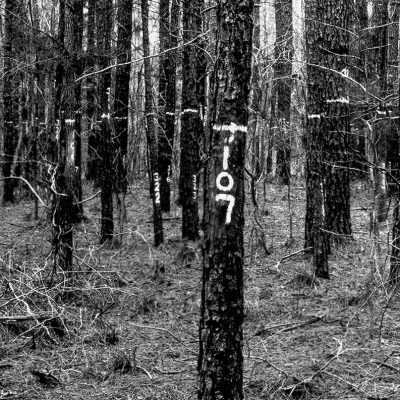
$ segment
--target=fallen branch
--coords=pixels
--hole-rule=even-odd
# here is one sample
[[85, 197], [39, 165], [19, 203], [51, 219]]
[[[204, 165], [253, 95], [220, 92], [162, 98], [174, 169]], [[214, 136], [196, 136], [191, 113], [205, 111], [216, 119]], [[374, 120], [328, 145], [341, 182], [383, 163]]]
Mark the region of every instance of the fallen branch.
[[4, 316], [0, 316], [0, 322], [20, 321], [24, 321], [33, 320], [38, 321], [56, 318], [51, 314], [41, 314], [39, 315], [16, 315]]
[[281, 263], [285, 261], [294, 256], [303, 252], [306, 252], [312, 249], [312, 247], [308, 247], [299, 250], [295, 252], [285, 256], [281, 258], [278, 262], [274, 267], [277, 271], [279, 274], [279, 267]]

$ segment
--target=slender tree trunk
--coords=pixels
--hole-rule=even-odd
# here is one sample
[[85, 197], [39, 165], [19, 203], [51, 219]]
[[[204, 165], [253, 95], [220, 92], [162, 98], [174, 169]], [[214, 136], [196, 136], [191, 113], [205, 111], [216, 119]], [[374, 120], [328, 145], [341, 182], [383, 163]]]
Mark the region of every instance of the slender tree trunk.
[[[110, 104], [111, 82], [111, 70], [109, 69], [99, 75], [98, 93], [99, 101], [100, 128], [101, 136], [99, 144], [99, 152], [101, 159], [100, 175], [101, 189], [101, 203], [102, 207], [101, 218], [101, 226], [100, 243], [111, 242], [113, 239], [114, 228], [113, 213], [113, 182], [114, 178], [112, 133], [110, 122]], [[106, 69], [110, 64], [111, 54], [112, 9], [113, 5], [112, 0], [103, 0], [98, 4], [97, 13], [97, 33], [98, 65], [101, 70]]]
[[57, 67], [56, 84], [56, 117], [58, 121], [58, 162], [52, 183], [53, 195], [53, 209], [52, 213], [53, 233], [54, 270], [63, 270], [70, 278], [72, 271], [73, 234], [73, 224], [80, 221], [81, 217], [78, 203], [77, 186], [78, 181], [76, 169], [76, 140], [77, 116], [81, 106], [77, 102], [75, 85], [80, 84], [75, 82], [77, 59], [78, 55], [81, 51], [81, 40], [78, 33], [81, 29], [83, 6], [83, 0], [76, 0], [72, 3], [60, 0], [59, 19], [59, 42], [63, 44], [62, 49], [61, 60]]
[[276, 81], [274, 98], [276, 102], [276, 108], [275, 122], [277, 125], [276, 134], [277, 156], [277, 175], [285, 185], [289, 184], [291, 174], [290, 169], [291, 147], [290, 121], [291, 105], [292, 77], [293, 35], [292, 12], [292, 0], [275, 0], [276, 41], [275, 50], [275, 75]]
[[[400, 278], [400, 183], [400, 137], [398, 133], [400, 126], [398, 118], [395, 126], [397, 135], [392, 139], [390, 148], [394, 148], [393, 155], [393, 159], [391, 169], [391, 177], [393, 201], [393, 215], [392, 240], [389, 281], [392, 283], [398, 283]], [[399, 23], [400, 3], [393, 1], [392, 4], [391, 33], [389, 37], [389, 67], [391, 71], [389, 76], [392, 76], [392, 81], [391, 88], [394, 92], [399, 94], [399, 87], [397, 82], [398, 74], [397, 70], [399, 66], [398, 57]], [[396, 114], [400, 115], [400, 104]]]
[[118, 223], [118, 231], [122, 241], [122, 235], [126, 218], [126, 212], [125, 199], [128, 185], [127, 178], [127, 159], [128, 133], [128, 112], [130, 80], [131, 66], [130, 68], [131, 54], [132, 26], [132, 16], [133, 0], [119, 0], [117, 20], [118, 24], [117, 55], [117, 63], [119, 64], [116, 70], [116, 77], [114, 107], [115, 149], [116, 152], [115, 157], [116, 179], [115, 185], [116, 203], [116, 215]]
[[201, 17], [201, 12], [204, 6], [204, 0], [184, 0], [183, 7], [183, 39], [184, 43], [194, 42], [190, 45], [185, 45], [183, 51], [182, 102], [181, 135], [180, 190], [179, 198], [182, 205], [182, 237], [191, 240], [196, 240], [199, 236], [198, 193], [200, 162], [200, 145], [203, 134], [203, 125], [201, 117], [202, 110], [201, 95], [199, 92], [197, 83], [201, 76], [198, 76], [198, 66], [200, 54], [199, 45], [200, 39], [195, 40], [201, 33], [202, 22]]
[[[97, 129], [97, 110], [98, 106], [97, 95], [97, 76], [89, 75], [86, 80], [86, 114], [89, 134], [88, 139], [88, 156], [86, 178], [93, 181], [96, 186], [100, 186], [99, 178], [100, 165], [99, 152], [99, 135]], [[85, 68], [87, 73], [93, 72], [96, 62], [96, 57], [95, 53], [96, 49], [96, 36], [97, 14], [96, 9], [98, 0], [88, 0], [87, 42], [86, 59]]]
[[252, 173], [258, 178], [262, 172], [262, 137], [260, 134], [259, 126], [261, 100], [262, 96], [261, 78], [260, 69], [261, 69], [260, 62], [258, 55], [261, 46], [260, 37], [260, 11], [261, 5], [255, 5], [254, 9], [253, 24], [253, 56], [251, 82], [251, 94], [249, 120], [249, 132], [251, 155], [250, 165]]
[[[19, 25], [18, 20], [20, 13], [20, 5], [19, 0], [6, 0], [5, 5], [4, 16], [5, 20], [4, 25], [4, 43], [3, 47], [4, 57], [4, 77], [5, 75], [3, 90], [4, 123], [3, 144], [4, 158], [3, 159], [2, 170], [3, 178], [9, 178], [12, 174], [14, 155], [17, 143], [18, 133], [17, 129], [18, 125], [18, 98], [15, 93], [17, 92], [19, 74], [15, 72], [16, 66], [16, 58], [18, 50], [18, 46], [15, 40], [18, 39], [18, 31]], [[15, 183], [13, 179], [4, 179], [2, 204], [6, 205], [14, 202], [14, 191]]]
[[[170, 212], [170, 180], [172, 152], [173, 137], [168, 137], [171, 131], [167, 131], [166, 118], [167, 99], [171, 92], [169, 79], [170, 69], [170, 59], [169, 52], [165, 52], [170, 46], [170, 12], [169, 8], [170, 0], [159, 0], [159, 27], [160, 49], [159, 88], [158, 111], [158, 168], [160, 183], [161, 207], [162, 211], [166, 212]], [[173, 83], [175, 84], [175, 79]], [[173, 136], [173, 128], [172, 133]]]
[[243, 399], [243, 329], [243, 258], [244, 254], [243, 239], [244, 215], [244, 175], [245, 157], [252, 50], [252, 28], [253, 0], [235, 1], [219, 0], [217, 4], [217, 26], [216, 61], [213, 77], [211, 83], [212, 96], [210, 154], [207, 169], [209, 188], [207, 192], [206, 224], [203, 257], [203, 279], [200, 330], [199, 379], [198, 398], [202, 400]]
[[149, 58], [150, 54], [149, 31], [148, 27], [149, 21], [149, 7], [148, 0], [141, 0], [142, 21], [143, 29], [143, 47], [144, 63], [145, 97], [145, 110], [147, 125], [146, 136], [147, 134], [147, 144], [149, 151], [150, 177], [150, 193], [152, 193], [153, 205], [154, 236], [155, 240], [155, 247], [163, 243], [163, 229], [161, 209], [160, 188], [159, 175], [157, 171], [158, 161], [156, 137], [155, 136], [155, 120], [154, 111], [152, 105], [151, 63]]
[[375, 226], [374, 230], [379, 237], [380, 224], [387, 220], [387, 210], [386, 176], [387, 138], [387, 125], [389, 114], [386, 101], [387, 87], [387, 74], [388, 30], [387, 26], [388, 20], [388, 0], [381, 0], [383, 1], [373, 2], [370, 24], [368, 45], [369, 49], [367, 53], [367, 76], [369, 93], [375, 103], [377, 98], [380, 100], [371, 116], [372, 120], [372, 138], [373, 164], [374, 206], [376, 214], [374, 221]]

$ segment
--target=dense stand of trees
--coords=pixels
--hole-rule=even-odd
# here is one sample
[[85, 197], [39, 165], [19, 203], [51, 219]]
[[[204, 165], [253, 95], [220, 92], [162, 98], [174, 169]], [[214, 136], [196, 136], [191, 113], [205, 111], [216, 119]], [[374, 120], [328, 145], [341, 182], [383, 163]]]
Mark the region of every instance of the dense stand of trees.
[[[148, 180], [153, 209], [154, 246], [164, 243], [163, 213], [174, 209], [174, 190], [182, 210], [182, 238], [193, 241], [203, 238], [203, 277], [200, 334], [198, 399], [242, 399], [244, 201], [246, 168], [252, 182], [253, 204], [257, 205], [257, 180], [275, 177], [290, 189], [294, 179], [292, 165], [304, 164], [306, 193], [304, 248], [312, 254], [315, 277], [330, 278], [328, 259], [336, 245], [352, 239], [351, 203], [351, 179], [370, 179], [374, 194], [371, 203], [371, 230], [377, 249], [392, 198], [394, 203], [389, 281], [398, 283], [400, 270], [399, 97], [398, 71], [399, 7], [397, 1], [304, 0], [304, 66], [295, 68], [295, 25], [293, 0], [275, 0], [275, 39], [270, 54], [265, 54], [263, 27], [265, 5], [248, 0], [206, 2], [202, 0], [141, 0], [140, 6], [131, 0], [80, 0], [36, 1], [7, 0], [3, 1], [2, 76], [2, 206], [16, 202], [16, 189], [27, 182], [35, 197], [34, 217], [38, 218], [38, 197], [51, 193], [49, 218], [52, 231], [53, 273], [62, 271], [65, 277], [73, 277], [74, 226], [85, 218], [83, 187], [89, 182], [101, 194], [100, 243], [116, 245], [122, 240], [126, 218], [125, 198], [135, 174], [128, 162], [134, 138], [146, 137], [146, 142], [137, 144], [147, 153]], [[295, 111], [295, 95], [306, 86], [304, 126]], [[140, 44], [134, 41], [139, 31], [143, 37]]]

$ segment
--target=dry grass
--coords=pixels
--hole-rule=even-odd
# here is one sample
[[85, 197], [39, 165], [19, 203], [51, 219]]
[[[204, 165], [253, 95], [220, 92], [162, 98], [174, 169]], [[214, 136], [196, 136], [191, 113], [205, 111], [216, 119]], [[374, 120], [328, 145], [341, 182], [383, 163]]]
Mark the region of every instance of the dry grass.
[[[99, 218], [99, 199], [87, 204], [85, 211], [88, 221], [76, 228], [75, 281], [66, 284], [63, 276], [50, 274], [50, 228], [43, 215], [40, 221], [27, 220], [32, 204], [24, 203], [0, 210], [3, 229], [0, 233], [0, 315], [39, 316], [44, 318], [0, 322], [0, 399], [93, 399], [181, 400], [196, 399], [196, 371], [201, 269], [201, 252], [199, 246], [186, 243], [179, 239], [181, 221], [177, 209], [165, 221], [166, 243], [157, 249], [152, 248], [151, 204], [143, 184], [137, 184], [127, 198], [129, 218], [122, 246], [116, 250], [98, 246]], [[400, 349], [399, 296], [385, 284], [386, 275], [375, 274], [373, 290], [367, 291], [368, 274], [375, 261], [369, 229], [368, 212], [359, 208], [368, 207], [368, 191], [354, 188], [353, 205], [354, 240], [337, 248], [330, 261], [332, 279], [328, 281], [313, 280], [309, 258], [301, 252], [283, 260], [287, 256], [302, 248], [305, 191], [299, 187], [292, 190], [294, 241], [289, 242], [286, 190], [269, 184], [265, 202], [259, 194], [260, 209], [270, 211], [261, 215], [260, 222], [265, 226], [266, 244], [272, 255], [267, 257], [254, 232], [250, 204], [247, 208], [246, 247], [245, 272], [245, 399], [400, 399]]]

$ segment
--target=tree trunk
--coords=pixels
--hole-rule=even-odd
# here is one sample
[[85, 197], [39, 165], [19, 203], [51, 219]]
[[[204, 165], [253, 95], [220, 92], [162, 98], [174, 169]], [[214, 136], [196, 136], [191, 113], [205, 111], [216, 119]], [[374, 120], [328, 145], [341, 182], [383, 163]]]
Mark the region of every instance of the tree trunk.
[[180, 192], [179, 196], [182, 207], [182, 237], [191, 240], [196, 240], [199, 236], [198, 193], [198, 188], [200, 164], [200, 145], [203, 134], [203, 125], [201, 117], [202, 110], [201, 97], [201, 93], [199, 93], [197, 83], [201, 78], [198, 74], [198, 64], [202, 61], [198, 58], [203, 56], [199, 50], [199, 40], [193, 40], [200, 35], [202, 26], [201, 13], [204, 6], [204, 0], [184, 0], [183, 7], [183, 43], [194, 42], [190, 45], [185, 45], [183, 49], [182, 104], [181, 131], [181, 151], [180, 174]]
[[216, 62], [211, 84], [212, 100], [209, 158], [207, 169], [209, 187], [207, 193], [205, 238], [203, 254], [203, 279], [200, 328], [199, 378], [198, 399], [203, 400], [243, 399], [243, 294], [243, 258], [244, 254], [243, 239], [244, 215], [244, 175], [245, 157], [252, 50], [252, 28], [253, 0], [245, 0], [236, 2], [221, 0], [217, 2], [217, 27]]
[[348, 223], [350, 214], [349, 203], [349, 183], [346, 159], [349, 129], [349, 98], [346, 92], [344, 78], [349, 46], [348, 22], [350, 13], [350, 3], [345, 0], [338, 1], [332, 0], [326, 1], [314, 0], [307, 3], [306, 8], [307, 73], [308, 79], [306, 153], [307, 158], [306, 195], [305, 247], [313, 247], [315, 275], [322, 278], [329, 279], [328, 262], [329, 244], [327, 230], [333, 228], [334, 219], [337, 214], [341, 223]]
[[[392, 188], [391, 192], [394, 198], [393, 211], [392, 241], [391, 246], [390, 271], [389, 280], [392, 283], [398, 283], [400, 279], [400, 183], [400, 139], [398, 133], [391, 141], [391, 145], [393, 157], [391, 168], [391, 180]], [[397, 70], [399, 66], [398, 57], [399, 22], [400, 5], [398, 2], [392, 1], [392, 19], [391, 33], [389, 36], [389, 68], [391, 71], [389, 75], [392, 79], [391, 89], [398, 94], [399, 90], [397, 78], [398, 74]], [[396, 128], [399, 129], [398, 118], [395, 123]], [[396, 113], [400, 114], [400, 106]]]
[[275, 121], [277, 125], [275, 142], [277, 146], [277, 175], [285, 185], [289, 184], [291, 173], [290, 169], [291, 147], [290, 121], [291, 107], [292, 76], [292, 64], [293, 48], [292, 41], [293, 35], [292, 12], [292, 0], [275, 0], [276, 41], [275, 48], [275, 77], [276, 81], [274, 98], [277, 106], [272, 108], [276, 110]]
[[4, 179], [2, 204], [6, 205], [14, 202], [14, 191], [15, 183], [13, 179], [8, 179], [12, 174], [13, 161], [17, 143], [18, 133], [18, 98], [16, 94], [18, 91], [18, 78], [19, 74], [15, 72], [17, 66], [16, 59], [18, 52], [18, 40], [20, 24], [19, 23], [19, 17], [21, 9], [21, 5], [19, 0], [5, 0], [4, 13], [4, 43], [3, 47], [4, 57], [4, 77], [5, 75], [3, 90], [4, 123], [3, 144], [4, 158], [3, 156], [2, 174]]
[[335, 6], [330, 12], [326, 12], [326, 22], [330, 21], [333, 26], [325, 30], [326, 46], [332, 53], [321, 55], [324, 59], [322, 66], [326, 67], [325, 72], [326, 95], [325, 102], [323, 135], [324, 143], [324, 164], [326, 179], [325, 185], [326, 219], [326, 228], [331, 234], [332, 242], [339, 243], [352, 235], [350, 211], [350, 176], [349, 172], [350, 126], [350, 109], [348, 85], [346, 80], [349, 73], [349, 67], [350, 21], [354, 10], [350, 1], [331, 3]]
[[83, 0], [76, 0], [72, 3], [66, 4], [65, 0], [60, 0], [59, 21], [59, 42], [63, 44], [61, 57], [61, 61], [57, 67], [56, 84], [56, 117], [58, 121], [58, 161], [55, 174], [52, 182], [53, 196], [53, 209], [52, 213], [53, 229], [53, 240], [54, 270], [62, 269], [67, 275], [71, 277], [72, 265], [73, 239], [73, 224], [80, 221], [81, 217], [78, 203], [77, 186], [78, 181], [76, 167], [76, 139], [77, 115], [80, 111], [80, 105], [76, 97], [76, 85], [81, 84], [75, 82], [76, 74], [77, 58], [82, 49], [81, 37], [79, 33], [82, 27]]
[[119, 0], [117, 20], [118, 26], [117, 53], [117, 63], [119, 64], [116, 70], [116, 77], [114, 107], [115, 151], [115, 156], [116, 180], [114, 188], [116, 199], [116, 210], [118, 225], [118, 232], [122, 241], [122, 235], [126, 218], [126, 212], [125, 199], [128, 185], [127, 178], [127, 156], [128, 134], [128, 116], [130, 71], [132, 30], [132, 14], [133, 0]]
[[171, 83], [169, 74], [172, 72], [169, 64], [171, 61], [170, 52], [167, 52], [170, 46], [170, 14], [169, 10], [170, 0], [159, 0], [159, 27], [160, 49], [159, 88], [158, 111], [158, 168], [160, 184], [161, 206], [162, 211], [166, 212], [170, 212], [170, 185], [171, 163], [172, 156], [173, 134], [174, 130], [172, 125], [172, 137], [170, 137], [171, 131], [167, 131], [167, 107], [168, 97], [172, 92], [175, 102], [175, 88], [170, 88], [172, 82], [175, 87], [175, 78]]
[[[100, 186], [99, 178], [100, 165], [99, 152], [99, 135], [97, 131], [97, 112], [98, 104], [97, 97], [97, 76], [89, 75], [86, 80], [86, 114], [89, 134], [88, 137], [88, 155], [86, 177], [89, 180], [93, 181], [96, 186]], [[93, 72], [96, 62], [96, 57], [95, 53], [96, 49], [96, 29], [97, 21], [96, 0], [88, 0], [87, 42], [86, 59], [85, 68], [87, 73]]]
[[253, 24], [253, 59], [252, 64], [251, 87], [250, 104], [249, 123], [249, 136], [250, 140], [249, 149], [251, 152], [250, 168], [254, 176], [258, 179], [262, 172], [262, 146], [263, 148], [262, 138], [259, 134], [260, 130], [259, 128], [261, 108], [262, 91], [261, 82], [261, 71], [260, 59], [258, 56], [260, 49], [260, 11], [261, 5], [255, 5], [254, 9]]
[[[99, 75], [98, 93], [99, 101], [100, 128], [101, 136], [99, 144], [99, 152], [101, 159], [100, 177], [101, 187], [101, 203], [102, 207], [101, 218], [101, 230], [100, 243], [111, 242], [113, 239], [114, 223], [113, 218], [113, 182], [114, 178], [113, 157], [113, 146], [110, 119], [111, 70], [109, 69]], [[112, 0], [102, 0], [98, 6], [97, 11], [97, 34], [98, 62], [101, 71], [110, 65], [111, 55], [112, 7], [113, 7]]]
[[385, 175], [387, 151], [387, 129], [389, 114], [386, 101], [387, 89], [387, 53], [388, 39], [387, 34], [388, 30], [387, 26], [388, 20], [388, 0], [384, 0], [377, 2], [373, 2], [372, 11], [370, 22], [367, 58], [367, 79], [369, 94], [372, 95], [370, 99], [376, 103], [376, 99], [379, 99], [371, 116], [372, 122], [372, 136], [373, 166], [374, 206], [376, 217], [374, 218], [375, 232], [379, 237], [380, 224], [387, 220], [387, 210], [386, 173]]
[[149, 7], [148, 0], [141, 0], [142, 21], [143, 29], [143, 44], [144, 66], [145, 94], [145, 110], [147, 125], [146, 136], [147, 134], [147, 145], [149, 150], [150, 178], [150, 193], [152, 193], [153, 205], [154, 236], [155, 240], [155, 247], [163, 243], [163, 227], [161, 209], [160, 188], [159, 175], [157, 171], [158, 162], [157, 151], [157, 145], [155, 135], [155, 121], [152, 103], [151, 65], [149, 58], [150, 54], [149, 31], [148, 27], [149, 19]]

